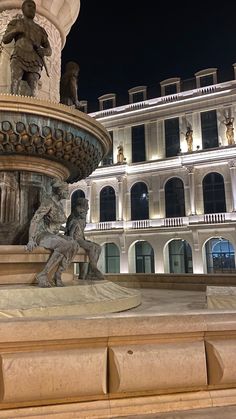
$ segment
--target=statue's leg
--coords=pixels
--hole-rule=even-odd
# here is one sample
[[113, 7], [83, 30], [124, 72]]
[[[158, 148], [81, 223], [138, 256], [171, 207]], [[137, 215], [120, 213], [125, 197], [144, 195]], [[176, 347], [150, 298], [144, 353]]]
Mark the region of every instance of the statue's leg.
[[79, 278], [80, 280], [84, 280], [86, 277], [87, 271], [87, 267], [88, 263], [86, 262], [79, 262]]
[[40, 78], [38, 74], [36, 73], [27, 73], [26, 78], [26, 80], [31, 90], [32, 96], [35, 97], [39, 79]]
[[37, 283], [38, 281], [38, 286], [43, 288], [47, 288], [52, 286], [48, 278], [49, 273], [56, 267], [60, 264], [61, 260], [65, 257], [57, 251], [55, 250], [52, 254], [47, 263], [45, 267], [36, 277]]
[[21, 92], [19, 92], [20, 88], [20, 83], [23, 77], [24, 72], [21, 67], [18, 66], [15, 60], [12, 60], [11, 65], [11, 94], [17, 95]]
[[64, 236], [62, 239], [61, 245], [60, 245], [63, 249], [63, 254], [53, 278], [57, 287], [61, 287], [64, 286], [64, 285], [61, 278], [62, 274], [68, 267], [72, 261], [74, 257], [78, 251], [79, 247], [78, 243], [70, 238], [71, 237]]
[[62, 274], [67, 268], [70, 262], [65, 256], [63, 256], [57, 269], [54, 275], [55, 286], [56, 285], [58, 287], [63, 287], [64, 285], [61, 278]]

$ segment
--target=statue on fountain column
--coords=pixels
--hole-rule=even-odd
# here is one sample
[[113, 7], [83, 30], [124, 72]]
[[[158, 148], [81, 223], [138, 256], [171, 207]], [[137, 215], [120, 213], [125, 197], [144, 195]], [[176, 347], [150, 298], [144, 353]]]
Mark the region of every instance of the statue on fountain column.
[[101, 252], [101, 246], [98, 244], [85, 239], [84, 232], [86, 225], [86, 217], [88, 210], [88, 200], [84, 198], [78, 198], [76, 204], [67, 220], [66, 229], [65, 234], [71, 237], [76, 240], [80, 247], [81, 247], [87, 252], [89, 260], [88, 271], [86, 274], [85, 266], [86, 262], [80, 262], [80, 279], [91, 280], [104, 280], [103, 274], [102, 274], [97, 267], [97, 263]]
[[[29, 241], [26, 247], [26, 250], [30, 251], [39, 246], [52, 250], [52, 253], [45, 267], [36, 277], [38, 286], [43, 288], [50, 287], [55, 285], [59, 287], [63, 286], [61, 275], [67, 268], [78, 251], [79, 247], [79, 243], [69, 236], [64, 235], [59, 233], [63, 230], [62, 224], [65, 224], [66, 218], [63, 208], [62, 200], [68, 198], [68, 184], [54, 179], [52, 182], [52, 191], [51, 195], [45, 195], [39, 207], [31, 221], [29, 232]], [[49, 278], [50, 272], [56, 269], [56, 271], [51, 281]]]
[[75, 62], [71, 61], [66, 64], [66, 70], [64, 74], [62, 75], [60, 85], [60, 97], [61, 103], [62, 103], [69, 106], [73, 106], [77, 109], [81, 109], [80, 103], [78, 97], [78, 87], [79, 65]]
[[26, 81], [31, 90], [31, 95], [35, 96], [38, 83], [44, 66], [48, 76], [48, 73], [44, 57], [52, 55], [52, 52], [46, 31], [39, 25], [34, 22], [34, 18], [36, 13], [36, 3], [32, 0], [24, 0], [22, 6], [23, 16], [18, 16], [9, 23], [3, 38], [3, 43], [8, 44], [14, 40], [15, 42], [14, 49], [11, 58], [11, 94], [20, 94], [20, 84], [22, 80]]

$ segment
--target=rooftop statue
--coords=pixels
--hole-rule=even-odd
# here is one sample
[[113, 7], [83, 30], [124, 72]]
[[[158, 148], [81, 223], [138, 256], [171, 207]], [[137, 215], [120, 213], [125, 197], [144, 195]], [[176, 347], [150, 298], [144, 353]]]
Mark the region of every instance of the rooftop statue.
[[71, 237], [76, 240], [80, 247], [81, 247], [87, 252], [89, 260], [88, 272], [86, 273], [85, 269], [84, 269], [86, 262], [80, 262], [80, 279], [93, 280], [100, 280], [104, 279], [103, 275], [97, 267], [97, 263], [101, 252], [101, 246], [98, 244], [85, 239], [84, 232], [86, 225], [86, 216], [89, 208], [88, 204], [88, 200], [84, 198], [78, 198], [76, 204], [72, 210], [70, 215], [67, 220], [66, 226], [66, 230], [65, 234]]
[[[52, 180], [52, 191], [51, 195], [45, 195], [39, 207], [31, 221], [29, 232], [29, 241], [26, 247], [26, 250], [31, 251], [38, 246], [43, 247], [52, 251], [52, 253], [44, 269], [36, 277], [38, 284], [38, 286], [43, 288], [55, 285], [59, 287], [63, 285], [61, 278], [62, 273], [65, 271], [78, 251], [79, 247], [78, 242], [72, 239], [73, 238], [59, 233], [63, 229], [62, 224], [66, 223], [66, 217], [63, 208], [62, 200], [68, 198], [68, 184], [57, 180]], [[50, 273], [56, 269], [56, 271], [51, 282], [49, 277]]]
[[61, 103], [62, 103], [69, 106], [74, 106], [78, 109], [80, 109], [80, 103], [78, 97], [78, 83], [79, 69], [79, 65], [75, 62], [71, 61], [66, 64], [66, 68], [65, 72], [62, 76], [60, 86], [60, 93]]
[[3, 37], [3, 43], [8, 44], [14, 40], [15, 41], [14, 48], [11, 58], [11, 94], [20, 94], [20, 84], [22, 80], [26, 81], [30, 87], [32, 96], [36, 96], [36, 90], [38, 82], [40, 78], [44, 66], [47, 73], [46, 64], [44, 58], [46, 56], [50, 56], [52, 52], [46, 31], [39, 25], [34, 22], [34, 18], [36, 13], [36, 3], [32, 0], [24, 0], [22, 6], [23, 17], [20, 15], [16, 18], [10, 21]]

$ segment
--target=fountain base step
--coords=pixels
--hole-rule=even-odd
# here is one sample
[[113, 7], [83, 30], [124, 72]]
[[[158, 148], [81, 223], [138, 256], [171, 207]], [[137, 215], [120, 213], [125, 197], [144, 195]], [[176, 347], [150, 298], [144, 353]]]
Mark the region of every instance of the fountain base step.
[[73, 285], [66, 286], [62, 288], [52, 287], [54, 288], [39, 288], [35, 286], [0, 286], [0, 318], [25, 317], [37, 317], [68, 316], [111, 313], [127, 310], [137, 306], [141, 303], [141, 295], [139, 291], [122, 287], [114, 283], [105, 280], [99, 281], [87, 281], [74, 281]]

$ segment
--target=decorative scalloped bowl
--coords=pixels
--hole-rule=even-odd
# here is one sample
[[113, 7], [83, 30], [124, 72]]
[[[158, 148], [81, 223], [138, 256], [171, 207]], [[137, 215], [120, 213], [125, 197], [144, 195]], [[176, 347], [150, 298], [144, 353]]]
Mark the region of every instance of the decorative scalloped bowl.
[[102, 158], [106, 155], [111, 146], [111, 139], [105, 128], [94, 119], [85, 114], [67, 106], [27, 97], [8, 95], [0, 95], [0, 170], [9, 171], [15, 170], [24, 171], [30, 171], [60, 178], [70, 183], [76, 182], [89, 176], [97, 167]]

